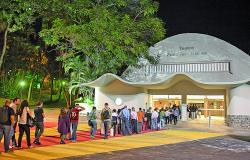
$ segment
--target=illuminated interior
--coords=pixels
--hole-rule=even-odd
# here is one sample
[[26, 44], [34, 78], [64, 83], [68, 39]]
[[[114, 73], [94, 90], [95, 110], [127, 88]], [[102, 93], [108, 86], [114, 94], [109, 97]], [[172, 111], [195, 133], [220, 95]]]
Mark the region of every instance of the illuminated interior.
[[152, 103], [154, 108], [161, 108], [165, 107], [163, 108], [169, 107], [174, 104], [179, 105], [177, 106], [181, 105], [181, 100], [182, 96], [180, 95], [155, 95], [151, 96], [153, 103]]
[[225, 109], [224, 96], [222, 95], [187, 95], [187, 102], [188, 106], [190, 106], [194, 104], [201, 110], [201, 114], [205, 116], [203, 117], [206, 117], [210, 115], [213, 116], [219, 116], [224, 117]]
[[[209, 115], [213, 116], [217, 116], [224, 117], [225, 112], [225, 108], [224, 95], [187, 95], [187, 102], [188, 106], [192, 106], [193, 105], [197, 106], [201, 112], [201, 115], [205, 116], [203, 117], [208, 117]], [[154, 108], [162, 108], [171, 107], [171, 105], [175, 104], [179, 107], [182, 103], [182, 95], [152, 95], [151, 97], [151, 101], [153, 105]]]

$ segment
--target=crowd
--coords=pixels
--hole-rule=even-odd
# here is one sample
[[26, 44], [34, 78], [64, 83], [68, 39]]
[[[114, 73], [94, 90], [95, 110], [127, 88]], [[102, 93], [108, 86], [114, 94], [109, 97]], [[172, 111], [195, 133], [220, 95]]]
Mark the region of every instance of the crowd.
[[[167, 108], [155, 109], [150, 108], [146, 110], [141, 108], [137, 112], [134, 107], [130, 108], [126, 106], [117, 110], [113, 108], [112, 112], [107, 102], [105, 103], [103, 108], [99, 114], [94, 106], [91, 111], [87, 116], [88, 124], [91, 128], [90, 133], [90, 138], [94, 140], [97, 130], [97, 125], [100, 120], [101, 130], [100, 134], [102, 134], [106, 140], [110, 136], [115, 136], [118, 134], [125, 135], [137, 134], [143, 131], [150, 130], [159, 130], [169, 124], [177, 124], [178, 119], [180, 119], [180, 108], [175, 105]], [[14, 98], [12, 102], [7, 98], [3, 107], [0, 107], [0, 143], [4, 136], [4, 146], [5, 152], [13, 152], [13, 148], [20, 149], [22, 148], [22, 141], [23, 135], [25, 132], [28, 149], [32, 147], [31, 142], [30, 128], [35, 126], [35, 135], [33, 143], [37, 145], [41, 145], [40, 138], [44, 131], [44, 121], [45, 115], [43, 109], [43, 102], [38, 102], [34, 110], [34, 114], [31, 113], [27, 100], [20, 101], [20, 98]], [[71, 142], [77, 142], [77, 133], [76, 135], [79, 119], [79, 112], [86, 109], [77, 104], [74, 106], [69, 108], [65, 107], [61, 108], [58, 118], [58, 126], [57, 128], [60, 135], [60, 144], [65, 144], [65, 139], [71, 140]], [[18, 125], [19, 131], [18, 141], [16, 141], [15, 133]]]
[[[126, 106], [118, 110], [114, 109], [111, 111], [107, 102], [104, 106], [100, 114], [101, 124], [101, 133], [103, 129], [104, 140], [108, 138], [108, 133], [110, 133], [110, 136], [114, 136], [117, 134], [126, 135], [137, 134], [143, 131], [150, 130], [158, 130], [164, 128], [168, 124], [172, 124], [176, 125], [178, 120], [182, 117], [180, 117], [180, 109], [178, 106], [174, 105], [169, 108], [160, 108], [162, 109], [155, 108], [153, 111], [151, 107], [147, 110], [140, 108], [137, 112], [133, 106], [131, 109]], [[89, 122], [91, 129], [91, 138], [93, 138], [96, 132], [97, 124], [97, 119], [98, 115], [96, 112], [95, 106], [88, 116]]]
[[[35, 139], [33, 143], [38, 145], [41, 144], [39, 140], [44, 130], [44, 125], [43, 121], [45, 116], [42, 108], [43, 104], [42, 102], [38, 102], [34, 110], [34, 117], [29, 108], [28, 100], [24, 100], [21, 102], [20, 98], [14, 98], [12, 103], [10, 99], [6, 99], [3, 107], [0, 107], [0, 143], [2, 139], [4, 136], [4, 146], [5, 152], [13, 152], [13, 148], [21, 149], [22, 147], [22, 140], [24, 132], [26, 135], [26, 139], [28, 147], [29, 148], [31, 148], [30, 135], [30, 128], [34, 126], [35, 125], [36, 126], [35, 131]], [[15, 134], [17, 129], [17, 125], [19, 129], [19, 133], [18, 140], [16, 140]]]
[[200, 107], [199, 107], [195, 104], [189, 104], [189, 106], [187, 106], [187, 114], [189, 118], [194, 119], [199, 118], [197, 117], [201, 118], [201, 111]]

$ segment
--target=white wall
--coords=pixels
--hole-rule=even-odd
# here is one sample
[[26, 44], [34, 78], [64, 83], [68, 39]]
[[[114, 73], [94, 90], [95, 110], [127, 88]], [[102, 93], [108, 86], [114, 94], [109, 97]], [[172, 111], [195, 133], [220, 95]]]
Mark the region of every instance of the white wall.
[[[127, 105], [129, 109], [130, 108], [135, 107], [137, 111], [140, 107], [141, 108], [145, 109], [146, 105], [146, 104], [148, 101], [148, 96], [146, 93], [142, 93], [131, 95], [116, 95], [106, 94], [100, 91], [100, 88], [95, 88], [95, 106], [96, 106], [98, 110], [100, 110], [104, 107], [104, 103], [108, 103], [111, 109], [117, 109], [121, 108], [125, 105]], [[120, 106], [119, 106], [115, 104], [115, 100], [117, 97], [121, 98], [123, 102]]]
[[228, 115], [250, 115], [250, 85], [245, 84], [231, 90], [230, 93], [229, 98], [230, 96], [229, 106], [227, 112]]

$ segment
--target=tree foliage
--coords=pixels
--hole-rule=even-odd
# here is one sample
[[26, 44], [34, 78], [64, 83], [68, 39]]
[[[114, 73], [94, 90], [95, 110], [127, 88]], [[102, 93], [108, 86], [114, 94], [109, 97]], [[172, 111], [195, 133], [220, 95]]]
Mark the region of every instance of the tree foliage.
[[162, 21], [156, 17], [156, 15], [158, 8], [158, 2], [151, 0], [76, 0], [68, 1], [54, 0], [52, 8], [54, 7], [53, 15], [57, 15], [54, 12], [59, 13], [56, 18], [53, 19], [51, 27], [47, 26], [40, 32], [40, 35], [47, 44], [52, 46], [60, 52], [59, 60], [63, 61], [64, 67], [66, 72], [72, 72], [71, 79], [72, 84], [79, 84], [83, 82], [87, 82], [95, 79], [103, 74], [108, 72], [116, 74], [120, 74], [122, 70], [126, 69], [130, 65], [136, 65], [140, 57], [150, 59], [148, 52], [148, 47], [164, 38], [165, 32]]

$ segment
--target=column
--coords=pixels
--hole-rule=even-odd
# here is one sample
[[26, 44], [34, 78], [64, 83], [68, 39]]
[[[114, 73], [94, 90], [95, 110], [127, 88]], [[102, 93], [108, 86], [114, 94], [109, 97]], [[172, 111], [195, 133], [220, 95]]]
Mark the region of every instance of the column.
[[188, 120], [187, 109], [187, 95], [182, 95], [181, 98], [181, 121], [187, 121]]

